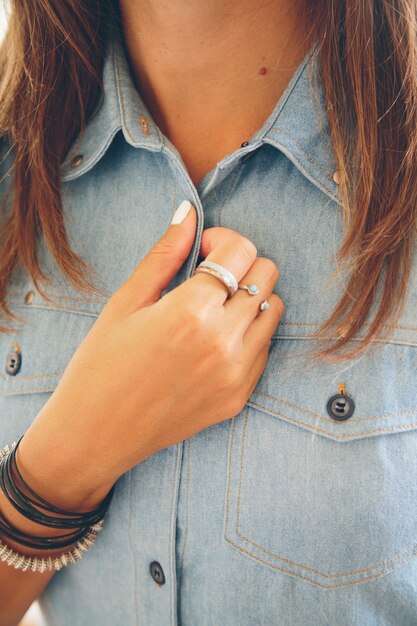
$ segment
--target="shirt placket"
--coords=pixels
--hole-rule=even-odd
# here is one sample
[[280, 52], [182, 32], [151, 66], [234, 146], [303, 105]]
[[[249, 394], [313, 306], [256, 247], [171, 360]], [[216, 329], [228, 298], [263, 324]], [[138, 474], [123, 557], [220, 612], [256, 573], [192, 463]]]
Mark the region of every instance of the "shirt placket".
[[[178, 512], [178, 501], [183, 473], [184, 441], [157, 453], [132, 470], [132, 491], [131, 496], [132, 518], [131, 525], [134, 529], [137, 552], [135, 556], [137, 561], [136, 568], [137, 620], [138, 624], [151, 624], [179, 626], [177, 609], [179, 588], [178, 590], [176, 555], [177, 551], [177, 517], [185, 512]], [[182, 267], [164, 291], [162, 295], [176, 287], [192, 276], [198, 260], [204, 226], [203, 198], [237, 166], [242, 154], [230, 155], [224, 167], [217, 166], [207, 174], [197, 187], [193, 184], [185, 165], [175, 147], [167, 141], [160, 154], [171, 161], [171, 170], [178, 200], [189, 199], [196, 208], [197, 220], [194, 241], [188, 257]]]

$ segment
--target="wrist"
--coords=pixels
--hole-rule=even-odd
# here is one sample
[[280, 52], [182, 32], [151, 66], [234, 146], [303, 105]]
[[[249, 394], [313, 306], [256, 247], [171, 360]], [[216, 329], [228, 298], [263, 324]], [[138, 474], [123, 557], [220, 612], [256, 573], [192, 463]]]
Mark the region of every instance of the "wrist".
[[76, 445], [65, 445], [64, 439], [44, 435], [36, 429], [31, 427], [20, 442], [17, 457], [18, 466], [24, 480], [39, 496], [58, 507], [70, 511], [86, 512], [95, 509], [107, 495], [116, 480], [106, 481], [104, 477], [100, 477], [100, 471], [90, 466], [91, 452], [86, 446]]
[[[59, 498], [74, 503], [74, 508], [57, 504], [58, 496], [47, 504], [51, 492], [55, 493], [55, 489], [50, 482], [42, 485], [43, 493], [36, 492], [34, 487], [36, 472], [29, 471], [32, 477], [31, 485], [26, 481], [17, 459], [20, 452], [21, 438], [18, 443], [0, 452], [3, 456], [1, 464], [0, 515], [1, 524], [0, 531], [0, 551], [2, 560], [7, 557], [12, 565], [16, 560], [16, 555], [36, 556], [42, 560], [33, 563], [20, 560], [18, 564], [25, 568], [35, 566], [42, 571], [52, 565], [50, 559], [64, 554], [73, 561], [80, 556], [79, 550], [84, 551], [93, 541], [102, 524], [101, 520], [111, 501], [113, 490], [102, 497], [94, 492], [94, 498], [81, 497], [79, 490], [76, 498]], [[58, 569], [67, 562], [58, 560], [53, 566]]]

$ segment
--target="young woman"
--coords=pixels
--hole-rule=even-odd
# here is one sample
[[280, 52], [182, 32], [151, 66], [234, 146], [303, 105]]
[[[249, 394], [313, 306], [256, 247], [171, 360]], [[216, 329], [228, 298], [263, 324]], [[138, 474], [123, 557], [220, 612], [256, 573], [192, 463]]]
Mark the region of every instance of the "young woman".
[[415, 0], [302, 1], [206, 0], [44, 0], [36, 3], [14, 0], [1, 53], [0, 114], [2, 139], [0, 293], [2, 311], [0, 429], [2, 447], [0, 470], [0, 625], [14, 626], [37, 597], [48, 625], [275, 626], [409, 626], [417, 624], [417, 263], [416, 259], [417, 137], [416, 11]]

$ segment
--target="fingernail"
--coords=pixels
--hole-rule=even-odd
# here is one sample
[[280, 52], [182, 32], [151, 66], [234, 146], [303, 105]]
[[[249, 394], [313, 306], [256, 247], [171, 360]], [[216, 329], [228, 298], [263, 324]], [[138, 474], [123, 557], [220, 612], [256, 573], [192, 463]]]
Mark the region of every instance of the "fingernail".
[[183, 200], [175, 212], [172, 219], [171, 224], [178, 224], [182, 222], [188, 214], [190, 210], [192, 205], [191, 204], [188, 200]]

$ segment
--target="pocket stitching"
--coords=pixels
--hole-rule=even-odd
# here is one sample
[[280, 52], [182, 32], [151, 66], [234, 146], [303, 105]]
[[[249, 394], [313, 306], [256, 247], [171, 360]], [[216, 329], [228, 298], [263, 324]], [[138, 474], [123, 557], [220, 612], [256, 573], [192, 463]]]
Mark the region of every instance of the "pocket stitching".
[[392, 427], [384, 429], [376, 429], [365, 432], [341, 434], [334, 434], [327, 431], [305, 423], [288, 416], [275, 410], [257, 403], [250, 401], [249, 405], [254, 407], [263, 409], [267, 412], [270, 412], [285, 419], [286, 420], [319, 433], [321, 433], [335, 439], [345, 439], [362, 438], [365, 436], [371, 435], [375, 433], [384, 433], [402, 431], [412, 430], [417, 427], [417, 423], [402, 425], [403, 426]]
[[[254, 391], [254, 394], [262, 395], [271, 399], [274, 399], [288, 406], [299, 409], [301, 411], [309, 414], [331, 423], [336, 423], [330, 418], [285, 400], [277, 396], [271, 395], [261, 391]], [[402, 415], [406, 415], [411, 413], [417, 412], [417, 407], [404, 411], [394, 412], [390, 414], [361, 418], [350, 418], [348, 423], [358, 423], [366, 421], [396, 417]], [[263, 408], [268, 408], [260, 405]]]
[[[27, 375], [19, 376], [19, 380], [22, 379], [44, 378], [49, 377], [53, 377], [60, 376], [64, 373], [59, 373], [40, 374], [32, 375]], [[8, 380], [10, 379], [10, 376], [5, 375], [7, 374], [0, 373], [0, 377], [5, 379]]]
[[322, 589], [331, 589], [345, 587], [366, 582], [379, 577], [395, 569], [408, 561], [410, 559], [404, 559], [396, 564], [396, 565], [380, 572], [359, 580], [351, 581], [329, 585], [325, 585], [313, 579], [308, 577], [284, 568], [285, 567], [280, 567], [260, 558], [254, 554], [246, 550], [229, 539], [230, 538], [225, 537], [226, 542], [235, 547], [239, 551], [253, 559], [265, 565], [274, 569], [296, 577], [309, 582]]
[[229, 443], [228, 466], [228, 477], [226, 497], [226, 510], [224, 534], [225, 541], [243, 553], [260, 562], [272, 568], [308, 581], [322, 588], [334, 588], [347, 586], [364, 582], [381, 576], [397, 568], [408, 561], [416, 553], [417, 543], [413, 545], [390, 559], [381, 562], [366, 568], [338, 573], [327, 574], [311, 567], [299, 564], [276, 554], [263, 547], [239, 532], [238, 526], [240, 509], [240, 497], [245, 449], [244, 442], [246, 429], [249, 416], [249, 406], [247, 406], [244, 417], [244, 421], [241, 442], [237, 507], [235, 522], [235, 530], [238, 537], [280, 561], [293, 565], [301, 569], [315, 573], [325, 578], [335, 578], [364, 573], [389, 564], [393, 565], [377, 573], [358, 580], [339, 583], [332, 585], [324, 585], [315, 580], [273, 564], [248, 551], [236, 544], [227, 536], [229, 524], [230, 492], [232, 459], [232, 451], [235, 435], [235, 428], [236, 418], [232, 418], [231, 433]]
[[49, 386], [50, 387], [32, 388], [24, 388], [9, 390], [11, 391], [0, 390], [0, 395], [8, 396], [20, 393], [24, 393], [43, 392], [51, 391], [54, 389]]

